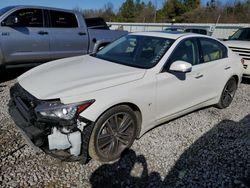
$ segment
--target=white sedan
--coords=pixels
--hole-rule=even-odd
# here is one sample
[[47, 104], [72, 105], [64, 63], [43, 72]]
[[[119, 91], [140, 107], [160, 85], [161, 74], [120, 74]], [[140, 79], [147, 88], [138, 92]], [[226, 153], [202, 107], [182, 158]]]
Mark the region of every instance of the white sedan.
[[238, 85], [241, 81], [243, 68], [240, 58], [229, 50], [219, 41], [211, 37], [195, 34], [156, 32], [145, 32], [141, 33], [132, 33], [117, 40], [95, 54], [57, 60], [37, 67], [25, 73], [18, 78], [18, 82], [11, 90], [10, 112], [17, 125], [21, 128], [28, 139], [32, 141], [33, 145], [55, 156], [68, 160], [87, 160], [88, 156], [99, 161], [105, 162], [117, 160], [125, 149], [130, 147], [135, 139], [140, 137], [146, 132], [156, 126], [177, 117], [206, 106], [215, 105], [220, 108], [227, 108], [232, 101]]

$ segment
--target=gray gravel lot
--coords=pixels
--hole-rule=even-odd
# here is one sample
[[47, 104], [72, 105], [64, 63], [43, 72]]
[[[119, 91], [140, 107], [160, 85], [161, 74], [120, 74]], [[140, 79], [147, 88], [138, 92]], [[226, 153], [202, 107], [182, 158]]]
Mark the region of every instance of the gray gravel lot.
[[128, 150], [120, 160], [112, 164], [102, 164], [96, 161], [92, 160], [86, 165], [82, 165], [77, 163], [62, 162], [42, 153], [35, 153], [31, 147], [27, 145], [8, 114], [7, 106], [9, 98], [9, 87], [14, 84], [15, 80], [0, 83], [0, 187], [198, 187], [250, 187], [250, 81], [240, 85], [236, 95], [235, 99], [229, 108], [222, 110], [211, 107], [197, 111], [172, 121], [164, 125], [155, 128], [147, 133], [140, 139], [135, 142], [130, 150]]

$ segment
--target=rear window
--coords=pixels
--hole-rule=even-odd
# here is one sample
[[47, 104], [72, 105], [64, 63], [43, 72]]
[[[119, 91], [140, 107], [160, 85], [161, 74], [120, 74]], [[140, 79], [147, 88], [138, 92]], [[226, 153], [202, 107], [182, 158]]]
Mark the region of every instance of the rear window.
[[78, 27], [78, 24], [75, 14], [66, 12], [58, 11], [50, 11], [51, 21], [51, 26], [55, 28], [73, 28]]
[[109, 28], [105, 21], [104, 20], [104, 19], [98, 17], [96, 18], [85, 18], [86, 24], [88, 28], [92, 28], [105, 29], [109, 29]]

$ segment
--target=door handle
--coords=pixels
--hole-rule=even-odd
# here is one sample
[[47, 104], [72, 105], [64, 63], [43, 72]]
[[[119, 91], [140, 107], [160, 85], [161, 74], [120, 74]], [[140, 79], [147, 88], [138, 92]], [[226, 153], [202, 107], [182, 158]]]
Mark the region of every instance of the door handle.
[[48, 32], [44, 31], [39, 31], [38, 34], [41, 35], [48, 35]]
[[204, 77], [203, 76], [203, 74], [201, 73], [197, 73], [195, 77], [197, 79]]
[[9, 36], [11, 34], [8, 32], [4, 32], [3, 31], [2, 36]]
[[231, 68], [232, 67], [228, 66], [223, 69], [227, 70]]
[[86, 35], [86, 32], [79, 32], [78, 35]]

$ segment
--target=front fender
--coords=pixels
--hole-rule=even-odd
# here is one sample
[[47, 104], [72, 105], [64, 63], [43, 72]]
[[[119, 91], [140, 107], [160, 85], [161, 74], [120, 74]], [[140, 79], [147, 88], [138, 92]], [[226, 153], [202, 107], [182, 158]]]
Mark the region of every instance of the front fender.
[[[94, 93], [90, 93], [84, 96], [81, 101], [84, 101], [92, 98], [96, 100], [92, 105], [79, 115], [89, 120], [94, 122], [107, 110], [117, 105], [124, 104], [131, 104], [139, 109], [141, 117], [141, 130], [140, 135], [146, 131], [148, 127], [154, 125], [155, 118], [156, 106], [155, 97], [156, 85], [154, 81], [151, 81], [143, 79], [136, 81], [120, 85], [120, 86], [113, 87], [102, 90], [97, 91]], [[79, 101], [81, 100], [76, 100]]]

